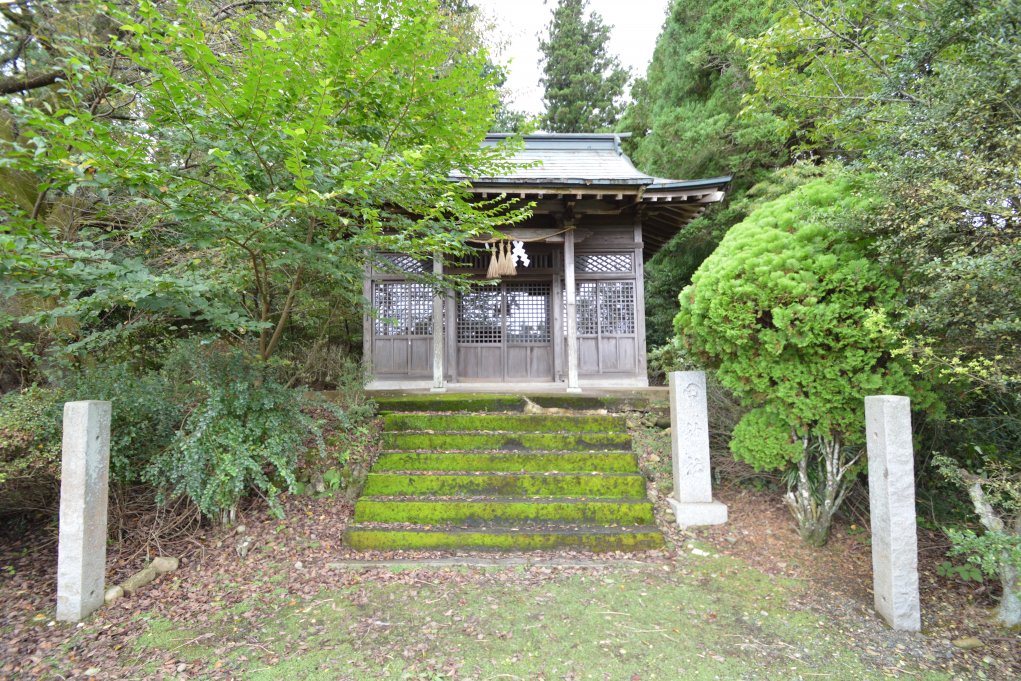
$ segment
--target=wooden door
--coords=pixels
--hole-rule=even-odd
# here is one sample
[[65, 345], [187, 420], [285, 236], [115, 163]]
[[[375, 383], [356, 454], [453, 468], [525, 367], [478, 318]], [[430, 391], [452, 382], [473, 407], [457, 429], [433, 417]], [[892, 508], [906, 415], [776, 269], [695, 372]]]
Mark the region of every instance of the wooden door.
[[541, 382], [553, 380], [553, 360], [551, 302], [551, 281], [516, 281], [502, 283], [496, 286], [481, 286], [460, 296], [457, 305], [456, 352], [458, 380], [473, 381]]
[[585, 281], [577, 283], [576, 303], [579, 367], [580, 374], [607, 374], [634, 373], [638, 367], [638, 339], [636, 321], [635, 281]]
[[376, 316], [373, 320], [372, 358], [373, 374], [380, 375], [419, 377], [432, 375], [432, 313], [433, 293], [432, 288], [422, 283], [396, 282], [376, 282], [373, 286], [373, 304]]

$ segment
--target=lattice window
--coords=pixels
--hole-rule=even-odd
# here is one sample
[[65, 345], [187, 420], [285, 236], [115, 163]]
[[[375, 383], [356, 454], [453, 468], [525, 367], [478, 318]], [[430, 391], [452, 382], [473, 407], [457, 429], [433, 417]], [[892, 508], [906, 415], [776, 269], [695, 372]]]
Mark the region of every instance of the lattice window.
[[630, 273], [633, 269], [633, 255], [628, 253], [620, 254], [596, 254], [576, 255], [575, 260], [575, 265], [578, 273]]
[[546, 283], [507, 283], [506, 288], [506, 299], [507, 339], [509, 343], [542, 344], [550, 343], [550, 307], [551, 285]]
[[[577, 282], [576, 305], [576, 329], [579, 336], [596, 335], [598, 331], [598, 282]], [[566, 307], [564, 318], [566, 319]]]
[[634, 282], [599, 282], [599, 331], [601, 335], [614, 334], [626, 335], [635, 333], [635, 295]]
[[376, 311], [374, 322], [374, 332], [376, 336], [404, 336], [408, 335], [427, 336], [432, 334], [432, 313], [433, 293], [430, 287], [422, 284], [402, 282], [376, 283], [373, 287], [373, 304]]
[[577, 335], [582, 336], [611, 335], [627, 335], [634, 334], [636, 329], [635, 312], [635, 284], [631, 281], [603, 281], [599, 282], [576, 282], [576, 323]]
[[382, 272], [406, 273], [422, 273], [426, 272], [427, 265], [426, 261], [418, 260], [406, 254], [392, 253], [384, 253], [379, 254], [380, 260], [377, 269]]
[[457, 342], [469, 344], [499, 344], [502, 338], [503, 316], [503, 296], [498, 288], [475, 290], [461, 295], [458, 300], [457, 311]]

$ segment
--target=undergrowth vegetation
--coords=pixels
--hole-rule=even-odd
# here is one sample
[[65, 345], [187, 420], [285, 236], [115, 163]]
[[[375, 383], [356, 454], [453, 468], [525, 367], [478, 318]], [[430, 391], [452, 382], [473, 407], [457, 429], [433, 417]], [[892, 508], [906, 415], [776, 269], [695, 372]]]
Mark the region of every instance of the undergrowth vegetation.
[[151, 489], [161, 504], [175, 504], [181, 497], [205, 517], [218, 522], [233, 523], [242, 498], [253, 494], [264, 498], [275, 510], [279, 493], [344, 488], [353, 477], [346, 467], [353, 447], [367, 447], [374, 405], [364, 399], [357, 372], [337, 377], [355, 384], [330, 402], [312, 397], [304, 387], [291, 387], [283, 383], [289, 369], [282, 363], [267, 363], [217, 341], [191, 339], [174, 346], [159, 369], [137, 369], [126, 363], [84, 368], [65, 365], [46, 387], [36, 385], [0, 396], [0, 514], [14, 514], [27, 511], [51, 513], [55, 510], [60, 464], [62, 403], [86, 398], [112, 401], [110, 481], [123, 491], [140, 486]]

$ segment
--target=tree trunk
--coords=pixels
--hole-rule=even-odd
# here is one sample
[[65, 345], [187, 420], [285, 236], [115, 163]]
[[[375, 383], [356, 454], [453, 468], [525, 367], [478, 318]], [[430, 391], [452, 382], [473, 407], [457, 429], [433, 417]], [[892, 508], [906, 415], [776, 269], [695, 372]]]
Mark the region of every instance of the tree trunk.
[[[1000, 575], [1003, 592], [997, 615], [998, 620], [1004, 625], [1010, 627], [1021, 625], [1021, 575], [1009, 556], [1005, 555], [1000, 560]], [[1016, 520], [1012, 527], [1007, 526], [986, 497], [981, 478], [971, 475], [971, 483], [968, 488], [969, 495], [982, 525], [990, 532], [1004, 532], [1021, 535], [1021, 520]]]
[[[853, 456], [849, 461], [845, 461], [843, 447], [839, 438], [814, 438], [805, 435], [802, 440], [804, 450], [802, 458], [798, 463], [798, 474], [796, 483], [789, 488], [784, 500], [797, 521], [800, 535], [805, 544], [815, 547], [823, 546], [828, 542], [833, 517], [840, 507], [854, 479], [848, 477], [848, 473], [858, 461], [860, 454]], [[820, 475], [814, 481], [809, 473], [810, 466], [819, 468]]]
[[1003, 592], [997, 615], [1000, 623], [1008, 627], [1013, 627], [1021, 625], [1021, 574], [1018, 569], [1008, 562], [1004, 561], [1001, 565], [1000, 573]]

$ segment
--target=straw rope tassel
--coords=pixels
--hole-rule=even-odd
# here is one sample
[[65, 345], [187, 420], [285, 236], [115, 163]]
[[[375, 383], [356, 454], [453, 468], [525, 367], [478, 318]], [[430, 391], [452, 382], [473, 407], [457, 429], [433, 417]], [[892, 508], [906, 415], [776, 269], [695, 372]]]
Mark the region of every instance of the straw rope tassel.
[[506, 273], [506, 250], [502, 241], [498, 246], [499, 254], [497, 264], [497, 272], [500, 277], [503, 277]]
[[[493, 279], [498, 278], [498, 263], [497, 258], [498, 252], [498, 248], [496, 244], [494, 244], [491, 258], [486, 277], [489, 279]], [[487, 245], [487, 251], [489, 250], [488, 243]]]
[[515, 264], [511, 252], [510, 244], [505, 241], [502, 245], [503, 249], [502, 253], [503, 257], [503, 265], [501, 274], [507, 276], [516, 276], [517, 273]]

